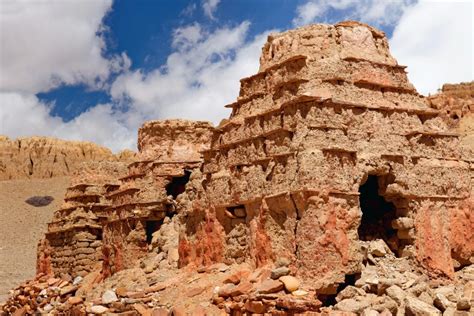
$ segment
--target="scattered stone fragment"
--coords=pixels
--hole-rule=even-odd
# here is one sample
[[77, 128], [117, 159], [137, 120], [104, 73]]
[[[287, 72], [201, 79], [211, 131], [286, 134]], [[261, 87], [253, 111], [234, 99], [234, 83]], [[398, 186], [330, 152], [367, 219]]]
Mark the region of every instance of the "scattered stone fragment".
[[231, 283], [228, 283], [218, 288], [218, 295], [222, 297], [227, 297], [231, 296], [231, 293], [235, 290], [236, 286], [235, 285]]
[[127, 295], [128, 291], [126, 287], [117, 287], [115, 291], [116, 295], [120, 297], [123, 297]]
[[280, 268], [273, 269], [271, 272], [271, 278], [276, 280], [277, 279], [281, 278], [280, 277], [288, 275], [290, 273], [290, 269], [287, 267], [278, 267]]
[[443, 312], [450, 307], [454, 307], [455, 304], [450, 301], [446, 298], [444, 294], [438, 293], [436, 293], [435, 296], [433, 303], [435, 307], [442, 311]]
[[275, 262], [276, 267], [288, 267], [290, 265], [291, 261], [291, 260], [285, 257], [278, 257], [276, 261]]
[[83, 278], [82, 276], [79, 276], [75, 277], [73, 281], [73, 285], [78, 285], [82, 282]]
[[359, 288], [352, 286], [350, 286], [350, 285], [346, 287], [341, 291], [337, 294], [336, 299], [337, 302], [344, 300], [344, 299], [353, 298], [357, 296], [362, 296], [366, 294], [367, 293], [363, 290]]
[[102, 295], [102, 303], [105, 304], [109, 304], [118, 300], [116, 293], [112, 290], [106, 290]]
[[64, 287], [60, 290], [60, 295], [62, 296], [73, 292], [77, 290], [78, 287], [73, 285], [69, 285]]
[[378, 316], [380, 315], [378, 311], [368, 308], [369, 309], [365, 309], [362, 313], [361, 316]]
[[257, 292], [264, 294], [271, 293], [275, 293], [284, 289], [284, 284], [281, 282], [277, 280], [267, 279], [261, 283], [256, 287]]
[[73, 296], [74, 297], [70, 297], [67, 302], [72, 305], [73, 305], [77, 304], [82, 303], [83, 299], [81, 297]]
[[406, 312], [409, 313], [414, 316], [422, 316], [441, 315], [441, 312], [436, 308], [414, 297], [409, 296], [404, 299], [406, 306]]
[[346, 299], [339, 302], [333, 307], [337, 310], [348, 312], [356, 313], [360, 313], [364, 310], [370, 306], [370, 302], [365, 300], [364, 301], [360, 301], [350, 298], [352, 299]]
[[287, 276], [283, 276], [278, 279], [284, 284], [286, 290], [290, 292], [294, 292], [294, 291], [298, 290], [298, 289], [300, 285], [300, 281], [296, 278], [292, 276], [288, 276], [287, 274]]
[[103, 314], [107, 312], [108, 310], [108, 308], [104, 306], [100, 305], [93, 305], [90, 309], [90, 311], [94, 314]]
[[245, 279], [250, 275], [250, 271], [246, 270], [240, 270], [225, 278], [223, 282], [225, 283], [229, 283], [238, 284], [241, 280]]
[[471, 306], [471, 304], [469, 300], [467, 298], [463, 297], [464, 298], [459, 299], [456, 306], [458, 310], [464, 311], [465, 310], [470, 310]]
[[253, 313], [262, 314], [266, 311], [266, 307], [263, 302], [259, 301], [255, 301], [249, 300], [245, 303], [245, 309], [250, 312]]
[[384, 241], [380, 239], [376, 239], [378, 240], [371, 241], [368, 249], [370, 254], [377, 257], [382, 257], [386, 255], [390, 251], [388, 247]]
[[292, 295], [297, 296], [297, 297], [304, 296], [308, 295], [308, 292], [304, 290], [296, 290], [292, 292]]

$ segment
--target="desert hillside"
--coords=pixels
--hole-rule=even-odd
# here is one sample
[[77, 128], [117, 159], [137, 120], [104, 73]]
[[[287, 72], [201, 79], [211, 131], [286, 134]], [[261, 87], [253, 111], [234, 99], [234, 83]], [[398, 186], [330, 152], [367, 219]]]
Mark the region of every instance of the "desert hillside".
[[[55, 177], [48, 179], [21, 179], [0, 181], [0, 225], [1, 229], [0, 248], [0, 302], [7, 298], [8, 291], [24, 280], [34, 277], [36, 270], [36, 253], [37, 243], [46, 231], [47, 223], [51, 221], [54, 211], [61, 205], [70, 177]], [[25, 202], [29, 198], [35, 196], [50, 196], [55, 199], [48, 205], [40, 207], [36, 207]]]

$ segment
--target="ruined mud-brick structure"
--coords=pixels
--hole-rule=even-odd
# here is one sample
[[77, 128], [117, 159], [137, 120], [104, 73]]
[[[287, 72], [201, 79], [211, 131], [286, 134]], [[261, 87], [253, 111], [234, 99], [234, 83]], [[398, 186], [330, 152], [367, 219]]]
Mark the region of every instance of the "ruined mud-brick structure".
[[470, 115], [474, 112], [474, 82], [464, 82], [459, 84], [444, 84], [441, 89], [437, 94], [428, 97], [430, 103], [432, 107], [440, 110], [446, 116], [456, 121], [458, 121], [465, 116]]
[[126, 173], [126, 164], [122, 162], [90, 162], [83, 165], [81, 170], [75, 173], [71, 185], [67, 190], [64, 202], [60, 209], [55, 212], [52, 222], [48, 224], [48, 229], [43, 240], [39, 242], [38, 251], [37, 270], [41, 272], [52, 273], [60, 276], [65, 274], [83, 276], [100, 266], [102, 258], [102, 242], [103, 228], [100, 222], [104, 220], [103, 213], [106, 208], [110, 207], [110, 203], [106, 198], [108, 191], [118, 185], [117, 179]]
[[398, 256], [412, 256], [432, 275], [453, 277], [454, 269], [473, 262], [474, 246], [473, 196], [471, 178], [474, 167], [473, 153], [460, 150], [458, 135], [450, 131], [439, 115], [408, 81], [405, 70], [390, 54], [384, 33], [366, 25], [354, 22], [344, 22], [334, 25], [313, 25], [270, 36], [263, 49], [258, 73], [242, 80], [238, 100], [228, 106], [233, 112], [214, 132], [210, 149], [204, 152], [203, 175], [203, 195], [189, 215], [203, 219], [199, 222], [188, 220], [180, 240], [180, 261], [182, 265], [218, 262], [232, 263], [249, 262], [258, 267], [282, 258], [290, 260], [297, 276], [320, 293], [334, 294], [337, 286], [360, 272], [364, 249], [359, 241], [382, 238]]
[[[156, 121], [148, 122], [141, 127], [139, 131], [138, 143], [139, 153], [137, 160], [128, 166], [128, 174], [120, 179], [120, 184], [106, 196], [112, 205], [106, 210], [107, 220], [104, 224], [104, 274], [109, 275], [121, 269], [132, 267], [138, 260], [146, 255], [154, 233], [159, 229], [166, 217], [170, 218], [176, 214], [176, 198], [183, 192], [192, 172], [200, 167], [202, 160], [200, 152], [208, 148], [210, 140], [212, 125], [206, 122], [193, 122], [181, 120], [172, 120], [168, 121]], [[177, 258], [177, 252], [173, 254]]]
[[[139, 153], [133, 163], [127, 164], [114, 162], [94, 163], [75, 175], [72, 186], [68, 189], [63, 207], [55, 213], [53, 221], [49, 224], [45, 239], [40, 242], [38, 254], [38, 271], [61, 275], [68, 274], [72, 276], [87, 274], [95, 268], [102, 267], [104, 276], [108, 276], [119, 270], [131, 267], [147, 254], [153, 233], [159, 229], [165, 217], [172, 217], [176, 212], [176, 198], [183, 192], [192, 172], [200, 167], [202, 161], [200, 151], [208, 149], [212, 126], [206, 122], [193, 122], [181, 120], [172, 121], [154, 121], [144, 124], [139, 131]], [[174, 255], [177, 262], [177, 249]]]

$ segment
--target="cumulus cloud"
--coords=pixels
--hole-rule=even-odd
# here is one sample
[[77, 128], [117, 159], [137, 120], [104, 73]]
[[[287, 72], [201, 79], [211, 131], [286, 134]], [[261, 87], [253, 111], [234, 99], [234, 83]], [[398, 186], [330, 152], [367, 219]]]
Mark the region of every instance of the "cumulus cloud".
[[17, 91], [35, 93], [49, 90], [62, 84], [70, 84], [85, 83], [91, 86], [100, 86], [107, 78], [111, 70], [116, 70], [118, 56], [112, 62], [101, 55], [106, 47], [101, 34], [103, 30], [102, 19], [111, 8], [112, 0], [80, 1], [50, 1], [4, 0], [0, 6], [0, 90], [5, 91]]
[[435, 93], [446, 82], [455, 83], [474, 80], [474, 52], [473, 48], [474, 42], [473, 26], [474, 16], [474, 2], [469, 1], [456, 1], [444, 2], [422, 1], [407, 10], [398, 23], [390, 40], [392, 54], [400, 63], [408, 66], [408, 76], [419, 92], [423, 94]]
[[248, 39], [249, 22], [244, 22], [234, 27], [224, 27], [210, 31], [201, 25], [196, 23], [181, 27], [172, 31], [172, 43], [173, 53], [169, 55], [165, 64], [158, 68], [147, 72], [141, 70], [127, 71], [131, 62], [125, 55], [118, 59], [116, 67], [126, 70], [112, 82], [110, 92], [113, 101], [108, 104], [93, 105], [90, 109], [67, 123], [56, 117], [51, 116], [51, 110], [54, 104], [42, 103], [33, 93], [11, 92], [0, 92], [0, 104], [7, 106], [0, 109], [0, 134], [6, 134], [12, 137], [32, 135], [43, 135], [71, 139], [89, 140], [107, 146], [115, 151], [126, 148], [136, 149], [137, 130], [144, 121], [161, 118], [182, 118], [208, 120], [217, 123], [230, 114], [224, 105], [234, 101], [239, 92], [239, 79], [257, 72], [260, 52], [267, 33]]
[[239, 79], [257, 72], [260, 52], [266, 37], [266, 33], [258, 36], [249, 41], [245, 41], [250, 23], [244, 22], [236, 27], [218, 29], [211, 33], [204, 31], [200, 25], [195, 24], [174, 30], [173, 45], [176, 49], [168, 58], [166, 64], [162, 67], [146, 74], [139, 70], [125, 73], [117, 78], [111, 89], [111, 96], [118, 102], [125, 102], [144, 117], [153, 118], [182, 118], [208, 120], [218, 123], [221, 119], [227, 117], [229, 113], [223, 106], [227, 103], [231, 103], [237, 97], [239, 89]]
[[131, 127], [137, 124], [132, 124], [134, 115], [132, 113], [124, 113], [113, 108], [111, 104], [102, 104], [96, 105], [69, 122], [65, 123], [60, 117], [55, 117], [50, 114], [52, 105], [41, 102], [35, 95], [10, 92], [0, 92], [0, 104], [7, 105], [0, 107], [0, 134], [5, 134], [11, 137], [15, 137], [36, 135], [57, 137], [62, 139], [77, 140], [88, 140], [105, 145], [116, 151], [126, 148], [136, 148], [136, 129]]
[[299, 26], [315, 22], [325, 22], [329, 23], [336, 22], [328, 18], [331, 16], [328, 12], [333, 11], [338, 11], [343, 13], [343, 18], [358, 20], [378, 26], [390, 25], [396, 22], [403, 13], [405, 9], [415, 2], [412, 0], [310, 0], [297, 7], [296, 12], [296, 16], [293, 20], [294, 26]]
[[211, 19], [214, 19], [214, 12], [216, 11], [217, 7], [220, 2], [220, 0], [203, 0], [202, 3], [202, 7], [205, 14], [205, 15]]

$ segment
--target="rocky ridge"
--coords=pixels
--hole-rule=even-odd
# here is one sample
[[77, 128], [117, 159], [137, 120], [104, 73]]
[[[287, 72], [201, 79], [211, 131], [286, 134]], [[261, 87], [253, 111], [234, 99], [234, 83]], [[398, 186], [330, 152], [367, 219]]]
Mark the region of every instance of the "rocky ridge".
[[461, 143], [467, 148], [472, 150], [474, 147], [474, 81], [457, 84], [444, 84], [439, 93], [428, 97], [431, 107], [441, 111], [442, 114], [447, 123], [457, 132], [461, 135]]
[[107, 148], [89, 142], [69, 141], [46, 137], [34, 137], [20, 138], [12, 140], [4, 136], [0, 136], [0, 180], [34, 178], [49, 178], [54, 177], [67, 176], [78, 170], [83, 162], [94, 161], [128, 161], [132, 160], [135, 154], [127, 150], [115, 155]]

